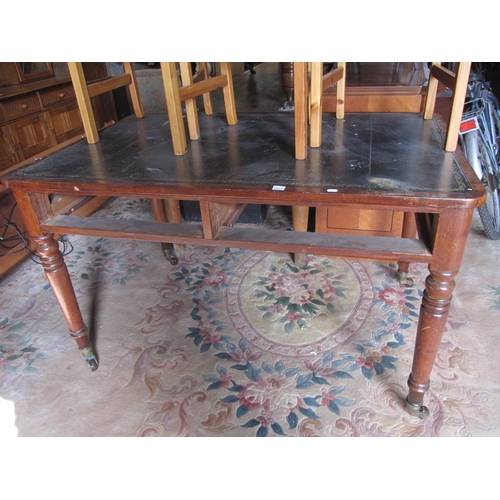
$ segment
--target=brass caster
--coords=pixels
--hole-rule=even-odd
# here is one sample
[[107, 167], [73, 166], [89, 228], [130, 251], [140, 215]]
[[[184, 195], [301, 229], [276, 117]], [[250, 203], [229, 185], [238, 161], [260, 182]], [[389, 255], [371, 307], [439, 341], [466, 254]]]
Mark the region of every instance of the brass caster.
[[413, 286], [414, 282], [411, 278], [408, 277], [408, 273], [404, 272], [398, 272], [397, 275], [398, 280], [400, 284], [400, 285], [404, 286], [409, 287]]
[[164, 255], [167, 260], [173, 265], [177, 265], [178, 263], [178, 259], [174, 252], [173, 248], [168, 248], [163, 250]]
[[294, 110], [294, 106], [293, 101], [289, 101], [286, 101], [282, 107], [279, 107], [279, 111], [290, 111]]
[[98, 367], [98, 363], [96, 358], [92, 358], [94, 359], [87, 359], [86, 361], [88, 366], [92, 372], [96, 371]]
[[98, 362], [90, 346], [87, 347], [82, 349], [81, 350], [81, 351], [85, 361], [92, 372], [96, 371], [98, 367]]
[[427, 407], [421, 404], [414, 404], [410, 403], [407, 398], [406, 403], [406, 408], [410, 415], [418, 417], [422, 419], [427, 418], [430, 414], [430, 413]]

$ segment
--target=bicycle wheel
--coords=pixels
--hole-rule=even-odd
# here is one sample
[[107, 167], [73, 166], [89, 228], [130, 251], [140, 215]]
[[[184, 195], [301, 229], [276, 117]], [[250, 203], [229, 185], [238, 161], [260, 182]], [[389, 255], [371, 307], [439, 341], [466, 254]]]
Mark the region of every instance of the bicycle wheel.
[[483, 180], [487, 193], [487, 199], [485, 204], [477, 209], [486, 234], [489, 239], [496, 240], [500, 240], [500, 205], [498, 167], [489, 154], [481, 136], [478, 136], [478, 143], [480, 158], [484, 173]]

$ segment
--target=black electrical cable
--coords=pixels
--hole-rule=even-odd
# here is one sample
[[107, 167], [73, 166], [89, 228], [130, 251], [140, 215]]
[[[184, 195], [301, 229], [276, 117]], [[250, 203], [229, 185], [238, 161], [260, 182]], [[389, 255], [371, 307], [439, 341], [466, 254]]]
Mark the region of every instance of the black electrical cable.
[[[12, 216], [18, 203], [14, 203], [8, 218], [4, 215], [0, 213], [0, 216], [6, 221], [0, 224], [4, 226], [4, 229], [0, 238], [0, 247], [11, 250], [21, 245], [20, 249], [3, 254], [0, 254], [0, 258], [9, 255], [15, 254], [24, 250], [32, 261], [38, 264], [42, 264], [40, 256], [29, 248], [29, 241], [22, 232], [21, 232], [16, 223], [12, 222]], [[74, 248], [70, 241], [63, 236], [57, 234], [58, 238], [56, 239], [62, 247], [61, 251], [63, 256], [70, 254]], [[16, 234], [9, 237], [5, 237], [9, 229], [13, 230]], [[12, 246], [5, 243], [15, 242]]]

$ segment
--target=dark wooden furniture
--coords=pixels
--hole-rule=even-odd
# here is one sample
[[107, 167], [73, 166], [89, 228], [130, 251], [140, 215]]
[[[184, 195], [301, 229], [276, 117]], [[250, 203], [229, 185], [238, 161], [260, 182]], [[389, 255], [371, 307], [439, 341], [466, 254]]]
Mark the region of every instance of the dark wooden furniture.
[[22, 161], [58, 145], [72, 137], [83, 134], [83, 127], [79, 115], [74, 90], [69, 78], [47, 80], [23, 86], [0, 87], [0, 169], [4, 170]]
[[[26, 163], [51, 154], [69, 145], [82, 138], [85, 132], [73, 84], [68, 73], [62, 70], [55, 76], [50, 63], [0, 63], [0, 176], [21, 167]], [[118, 120], [113, 97], [108, 91], [106, 94], [92, 97], [91, 105], [96, 117], [96, 128], [101, 129]], [[27, 256], [20, 244], [17, 248], [0, 250], [0, 279]], [[105, 79], [107, 72], [105, 63], [84, 63], [83, 68], [86, 80], [90, 82]], [[12, 212], [15, 217], [18, 211], [14, 206], [14, 199], [8, 188], [0, 184], [1, 214], [5, 217]], [[25, 231], [23, 222], [17, 217], [12, 222], [16, 223], [21, 232]], [[68, 210], [74, 209], [74, 198], [66, 198]], [[93, 203], [89, 208], [98, 208]], [[38, 68], [30, 68], [33, 64]], [[60, 205], [65, 204], [59, 199]]]
[[[203, 135], [184, 156], [174, 156], [165, 115], [151, 115], [140, 119], [129, 117], [101, 132], [98, 145], [81, 141], [51, 157], [12, 173], [4, 181], [13, 191], [50, 283], [59, 302], [71, 332], [91, 369], [97, 369], [97, 362], [88, 338], [88, 331], [77, 303], [69, 275], [54, 234], [82, 234], [184, 244], [209, 245], [285, 252], [314, 253], [342, 258], [429, 263], [429, 272], [421, 307], [413, 366], [409, 381], [408, 409], [413, 415], [424, 416], [428, 413], [422, 403], [446, 321], [474, 209], [485, 201], [485, 191], [462, 154], [444, 151], [443, 137], [435, 120], [423, 120], [419, 114], [351, 114], [343, 122], [325, 116], [322, 148], [311, 151], [306, 160], [294, 160], [294, 120], [289, 113], [263, 115], [239, 114], [238, 124], [228, 127], [223, 115], [200, 116]], [[389, 211], [397, 210], [416, 215], [420, 237], [416, 239], [269, 230], [233, 225], [244, 206], [248, 203], [317, 207], [337, 207]], [[48, 194], [54, 192], [79, 195], [141, 197], [156, 200], [192, 200], [200, 202], [202, 223], [170, 223], [160, 220], [148, 222], [59, 215], [49, 203]], [[350, 169], [353, 160], [360, 168]]]
[[[37, 81], [33, 78], [25, 80], [20, 79], [15, 63], [0, 63], [0, 82], [10, 84], [0, 87], [0, 175], [19, 167], [25, 161], [65, 146], [72, 139], [82, 138], [83, 130], [72, 84], [68, 76], [47, 78]], [[20, 219], [11, 190], [0, 184], [1, 210], [2, 218], [1, 227], [14, 238], [15, 232], [7, 223], [14, 222], [22, 233], [26, 230]], [[20, 244], [14, 247], [9, 243], [9, 248], [2, 248], [0, 255], [0, 278], [27, 257]], [[13, 218], [9, 219], [11, 213]]]
[[[69, 74], [33, 81], [27, 83], [17, 82], [12, 74], [15, 63], [0, 63], [0, 98], [0, 176], [7, 169], [50, 149], [61, 145], [71, 138], [82, 136], [84, 129], [78, 106], [74, 88]], [[109, 92], [106, 96], [92, 96], [92, 105], [96, 119], [97, 128], [101, 129], [117, 121], [112, 95]], [[90, 82], [105, 79], [107, 75], [105, 63], [84, 63], [83, 68], [86, 80]]]

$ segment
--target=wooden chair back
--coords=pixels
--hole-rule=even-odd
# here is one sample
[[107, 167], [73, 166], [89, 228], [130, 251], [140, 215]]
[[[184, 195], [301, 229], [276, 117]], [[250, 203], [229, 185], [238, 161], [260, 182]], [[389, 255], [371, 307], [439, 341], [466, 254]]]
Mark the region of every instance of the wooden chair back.
[[142, 106], [137, 83], [133, 63], [127, 62], [123, 62], [124, 72], [122, 75], [112, 77], [96, 82], [87, 84], [81, 62], [67, 62], [75, 92], [78, 105], [82, 120], [87, 141], [91, 144], [98, 142], [99, 138], [98, 132], [90, 98], [121, 87], [128, 87], [129, 93], [131, 99], [134, 112], [137, 118], [142, 118], [145, 114]]
[[323, 76], [323, 62], [308, 63], [304, 62], [294, 62], [294, 102], [295, 124], [295, 159], [303, 159], [307, 158], [308, 142], [308, 129], [310, 125], [310, 137], [309, 146], [314, 147], [321, 147], [322, 121], [322, 94], [327, 89], [337, 82], [337, 96], [336, 115], [338, 119], [344, 119], [345, 86], [346, 76], [345, 68], [346, 62], [338, 62], [336, 67]]
[[[308, 117], [310, 126], [309, 146], [315, 148], [321, 147], [322, 131], [322, 100], [323, 92], [333, 84], [337, 82], [337, 93], [336, 116], [338, 120], [344, 119], [344, 111], [346, 80], [346, 63], [338, 63], [337, 67], [323, 76], [323, 63], [318, 62], [313, 63], [294, 63], [294, 101], [295, 123], [295, 151], [296, 159], [306, 159], [308, 152]], [[447, 123], [446, 136], [444, 148], [447, 151], [455, 151], [458, 142], [459, 128], [465, 100], [471, 63], [458, 63], [456, 72], [448, 70], [439, 63], [432, 63], [430, 68], [428, 88], [423, 119], [429, 119], [433, 117], [436, 102], [438, 83], [442, 83], [453, 91], [451, 110]], [[401, 226], [401, 237], [415, 237], [417, 229], [414, 213], [394, 213], [394, 221], [398, 220], [398, 227]], [[292, 206], [292, 213], [294, 231], [307, 231], [309, 208], [301, 206]], [[399, 263], [399, 275], [402, 282], [407, 279], [408, 263]], [[319, 207], [316, 211], [317, 226], [319, 219], [327, 217], [327, 210]], [[305, 254], [295, 254], [295, 263], [300, 264], [305, 263]], [[364, 210], [360, 209], [355, 213], [361, 219], [364, 215]], [[388, 216], [384, 212], [382, 216]]]
[[438, 62], [433, 62], [430, 67], [428, 87], [424, 113], [424, 119], [430, 119], [433, 117], [437, 95], [438, 83], [440, 82], [453, 91], [450, 115], [447, 124], [447, 128], [445, 146], [445, 151], [455, 151], [458, 143], [459, 131], [467, 90], [468, 81], [470, 72], [471, 62], [464, 62], [458, 63], [455, 72], [450, 71]]
[[175, 155], [184, 155], [187, 151], [187, 143], [181, 102], [185, 102], [187, 122], [190, 140], [196, 140], [200, 138], [200, 132], [196, 101], [196, 97], [203, 95], [205, 114], [213, 114], [210, 92], [222, 87], [223, 92], [226, 116], [229, 125], [237, 124], [237, 119], [232, 76], [231, 63], [220, 63], [221, 74], [217, 76], [209, 76], [206, 63], [200, 63], [201, 73], [196, 81], [193, 80], [191, 63], [185, 62], [179, 62], [180, 76], [180, 84], [176, 64], [172, 62], [160, 62], [174, 152]]
[[[346, 77], [345, 63], [338, 63], [336, 68], [323, 75], [323, 63], [315, 62], [309, 64], [310, 79], [308, 79], [308, 63], [294, 63], [294, 72], [296, 155], [297, 160], [307, 158], [308, 136], [308, 127], [307, 118], [309, 114], [310, 132], [309, 147], [321, 147], [322, 121], [322, 93], [333, 84], [337, 82], [337, 102], [336, 113], [337, 119], [344, 119], [344, 112]], [[455, 151], [458, 142], [459, 128], [465, 100], [471, 63], [467, 62], [458, 63], [455, 72], [445, 68], [441, 63], [433, 62], [430, 67], [428, 88], [423, 119], [431, 119], [434, 114], [438, 85], [439, 81], [453, 91], [451, 110], [447, 124], [445, 147], [445, 151]]]

